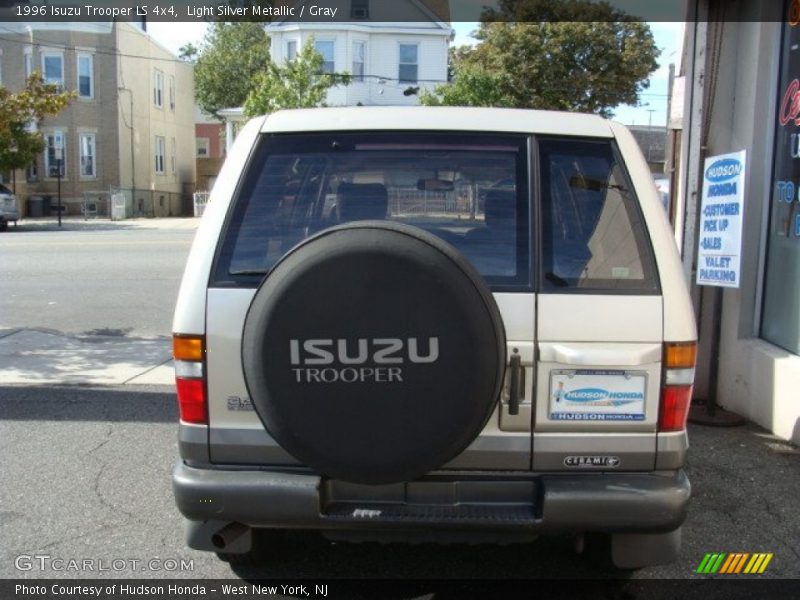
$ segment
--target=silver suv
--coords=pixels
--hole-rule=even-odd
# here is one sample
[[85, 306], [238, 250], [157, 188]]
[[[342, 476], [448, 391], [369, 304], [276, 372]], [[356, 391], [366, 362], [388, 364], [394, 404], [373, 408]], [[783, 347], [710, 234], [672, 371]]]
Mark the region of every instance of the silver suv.
[[674, 560], [691, 490], [683, 468], [688, 446], [685, 424], [693, 383], [697, 332], [674, 241], [645, 161], [626, 127], [591, 115], [499, 109], [354, 107], [280, 112], [250, 121], [239, 135], [216, 184], [192, 248], [180, 290], [174, 321], [174, 354], [180, 415], [178, 460], [173, 480], [176, 503], [189, 522], [188, 545], [222, 553], [248, 552], [254, 528], [309, 528], [336, 539], [518, 540], [547, 534], [609, 534], [612, 562], [625, 569]]

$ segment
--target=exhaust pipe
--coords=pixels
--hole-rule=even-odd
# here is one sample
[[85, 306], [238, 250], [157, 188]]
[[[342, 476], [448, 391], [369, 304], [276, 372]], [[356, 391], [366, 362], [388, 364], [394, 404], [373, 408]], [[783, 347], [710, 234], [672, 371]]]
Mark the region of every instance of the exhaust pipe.
[[250, 528], [243, 524], [236, 522], [231, 522], [226, 525], [213, 534], [211, 538], [212, 543], [218, 550], [223, 550], [235, 542], [244, 535], [248, 534], [250, 532]]

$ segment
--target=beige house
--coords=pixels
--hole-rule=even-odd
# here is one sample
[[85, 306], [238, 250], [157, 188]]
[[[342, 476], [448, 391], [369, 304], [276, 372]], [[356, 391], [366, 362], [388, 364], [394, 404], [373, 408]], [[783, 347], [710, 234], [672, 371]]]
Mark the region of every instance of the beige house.
[[[38, 124], [47, 142], [47, 148], [26, 171], [16, 173], [17, 194], [25, 215], [30, 205], [36, 211], [37, 198], [45, 197], [45, 213], [48, 196], [54, 205], [58, 184], [58, 157], [63, 156], [61, 195], [67, 214], [81, 214], [86, 208], [108, 214], [110, 194], [115, 192], [125, 197], [125, 216], [164, 216], [189, 214], [195, 179], [195, 150], [193, 84], [192, 65], [181, 62], [134, 23], [76, 23], [7, 23], [0, 44], [0, 82], [12, 91], [21, 89], [28, 74], [38, 70], [47, 81], [77, 92], [78, 97], [61, 113]], [[33, 196], [34, 204], [26, 202]]]

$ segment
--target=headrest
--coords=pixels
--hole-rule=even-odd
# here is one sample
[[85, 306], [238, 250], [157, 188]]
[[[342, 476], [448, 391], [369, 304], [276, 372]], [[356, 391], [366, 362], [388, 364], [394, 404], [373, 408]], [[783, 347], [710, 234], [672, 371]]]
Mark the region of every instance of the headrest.
[[360, 184], [342, 182], [339, 186], [337, 192], [338, 197], [337, 202], [340, 222], [345, 222], [361, 220], [382, 220], [386, 218], [388, 205], [388, 196], [386, 188], [383, 184], [376, 183]]

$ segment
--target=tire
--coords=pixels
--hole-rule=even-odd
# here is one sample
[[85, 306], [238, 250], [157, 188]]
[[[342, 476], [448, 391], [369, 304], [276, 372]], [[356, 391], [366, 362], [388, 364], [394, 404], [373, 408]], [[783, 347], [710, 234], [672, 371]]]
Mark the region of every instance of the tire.
[[250, 398], [267, 431], [288, 453], [325, 476], [356, 483], [381, 484], [413, 480], [443, 465], [463, 451], [478, 436], [496, 406], [502, 384], [506, 358], [505, 335], [499, 311], [484, 280], [455, 248], [419, 228], [379, 221], [363, 221], [325, 230], [292, 249], [262, 282], [251, 303], [242, 334], [242, 363]]

